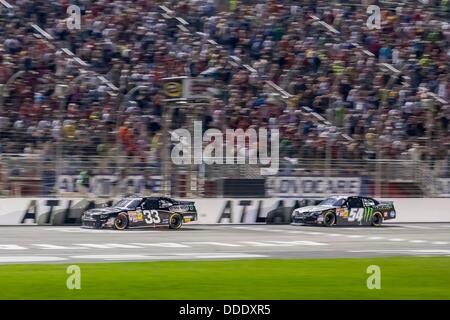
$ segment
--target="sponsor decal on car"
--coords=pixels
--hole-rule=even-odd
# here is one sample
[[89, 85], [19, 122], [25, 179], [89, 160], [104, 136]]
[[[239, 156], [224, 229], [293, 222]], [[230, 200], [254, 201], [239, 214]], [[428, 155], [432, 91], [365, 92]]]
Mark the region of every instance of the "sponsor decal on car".
[[373, 208], [371, 207], [366, 207], [364, 211], [363, 220], [363, 221], [367, 222], [371, 220], [373, 215]]
[[138, 210], [131, 210], [133, 211], [128, 211], [128, 215], [131, 222], [138, 222], [143, 221], [143, 216], [142, 211]]
[[190, 206], [186, 205], [174, 205], [169, 208], [169, 211], [174, 212], [187, 212], [194, 209], [190, 209]]
[[136, 211], [128, 211], [128, 215], [131, 222], [135, 222], [137, 221], [136, 216]]
[[336, 209], [336, 214], [339, 216], [344, 217], [348, 217], [348, 210], [345, 208], [340, 208]]

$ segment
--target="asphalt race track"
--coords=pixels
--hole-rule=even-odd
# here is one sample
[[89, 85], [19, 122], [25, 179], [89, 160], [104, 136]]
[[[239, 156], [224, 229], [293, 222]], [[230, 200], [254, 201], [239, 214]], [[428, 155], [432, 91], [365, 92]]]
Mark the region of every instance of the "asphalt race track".
[[238, 259], [247, 258], [326, 258], [349, 257], [406, 256], [450, 256], [450, 223], [426, 223], [422, 224], [408, 223], [389, 223], [379, 228], [367, 227], [336, 227], [330, 228], [310, 226], [276, 225], [185, 225], [182, 230], [175, 231], [164, 228], [135, 229], [126, 231], [82, 229], [78, 227], [62, 227], [38, 226], [0, 227], [0, 264], [9, 263], [55, 263], [172, 260]]

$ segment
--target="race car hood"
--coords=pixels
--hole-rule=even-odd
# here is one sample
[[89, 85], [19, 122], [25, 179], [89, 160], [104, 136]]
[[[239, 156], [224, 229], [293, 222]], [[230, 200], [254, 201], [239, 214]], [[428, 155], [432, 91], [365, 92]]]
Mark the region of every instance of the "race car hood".
[[315, 212], [324, 211], [330, 209], [335, 208], [334, 206], [326, 205], [317, 205], [315, 206], [308, 206], [295, 209], [293, 213], [298, 213]]

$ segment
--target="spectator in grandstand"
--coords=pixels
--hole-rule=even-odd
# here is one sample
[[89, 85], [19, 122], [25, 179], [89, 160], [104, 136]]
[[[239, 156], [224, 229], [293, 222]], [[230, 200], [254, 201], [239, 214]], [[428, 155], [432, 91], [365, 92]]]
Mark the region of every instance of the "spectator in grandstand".
[[90, 191], [91, 183], [91, 174], [90, 170], [84, 170], [80, 172], [77, 182], [78, 188], [78, 189], [83, 195], [87, 195]]
[[[392, 7], [382, 3], [382, 30], [369, 30], [364, 26], [368, 16], [359, 1], [334, 2], [326, 1], [258, 1], [258, 5], [242, 0], [234, 10], [219, 10], [212, 1], [134, 1], [132, 8], [129, 1], [121, 0], [76, 2], [82, 5], [82, 29], [69, 31], [66, 27], [66, 8], [69, 2], [24, 0], [15, 2], [16, 8], [0, 18], [5, 28], [0, 33], [0, 83], [5, 84], [14, 74], [18, 77], [4, 89], [0, 127], [2, 152], [29, 152], [44, 153], [49, 144], [61, 144], [62, 156], [122, 156], [143, 158], [147, 161], [161, 159], [164, 97], [161, 93], [162, 78], [173, 76], [209, 76], [215, 93], [202, 117], [207, 128], [281, 128], [281, 156], [292, 158], [326, 157], [356, 159], [386, 157], [399, 159], [417, 146], [430, 145], [430, 153], [439, 146], [443, 138], [449, 135], [449, 109], [446, 103], [426, 102], [430, 91], [446, 101], [449, 97], [449, 53], [450, 29], [443, 18], [448, 11], [448, 2], [434, 0], [436, 11], [418, 10], [411, 2]], [[187, 33], [175, 19], [164, 19], [158, 6], [161, 2], [189, 23]], [[265, 81], [272, 81], [293, 96], [289, 101], [274, 101], [269, 98], [274, 91]], [[37, 23], [55, 38], [52, 44], [31, 32], [30, 23]], [[128, 98], [135, 103], [127, 103], [116, 96], [125, 95], [137, 85], [145, 85], [149, 90], [139, 90]], [[60, 51], [58, 47], [69, 49], [86, 63], [86, 68]], [[188, 112], [179, 109], [172, 126], [184, 125]], [[112, 92], [93, 72], [103, 76], [120, 90]], [[337, 36], [316, 21], [313, 14], [340, 32]], [[55, 93], [60, 85], [68, 86], [68, 93], [62, 98]], [[329, 120], [332, 125], [325, 125], [304, 106]], [[394, 72], [381, 63], [391, 63], [401, 72]], [[338, 131], [349, 135], [350, 141], [338, 135]], [[432, 156], [443, 159], [444, 155], [439, 152]], [[54, 148], [49, 150], [49, 157], [58, 151]], [[229, 63], [240, 59], [241, 65]]]

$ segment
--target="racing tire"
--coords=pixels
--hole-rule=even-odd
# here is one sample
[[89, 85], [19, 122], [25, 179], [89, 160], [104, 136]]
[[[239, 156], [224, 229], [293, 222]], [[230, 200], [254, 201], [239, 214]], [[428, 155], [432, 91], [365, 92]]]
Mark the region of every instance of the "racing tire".
[[180, 214], [176, 213], [174, 214], [172, 214], [169, 218], [169, 228], [172, 229], [177, 230], [175, 229], [180, 229], [183, 223], [183, 218]]
[[323, 222], [325, 227], [331, 227], [335, 224], [336, 218], [334, 212], [330, 211], [330, 212], [325, 213]]
[[371, 225], [375, 227], [380, 227], [382, 225], [383, 221], [383, 217], [381, 213], [379, 212], [375, 212], [372, 218], [372, 222]]
[[114, 228], [117, 230], [124, 230], [127, 228], [129, 223], [127, 215], [124, 213], [119, 213], [115, 219], [114, 222]]

